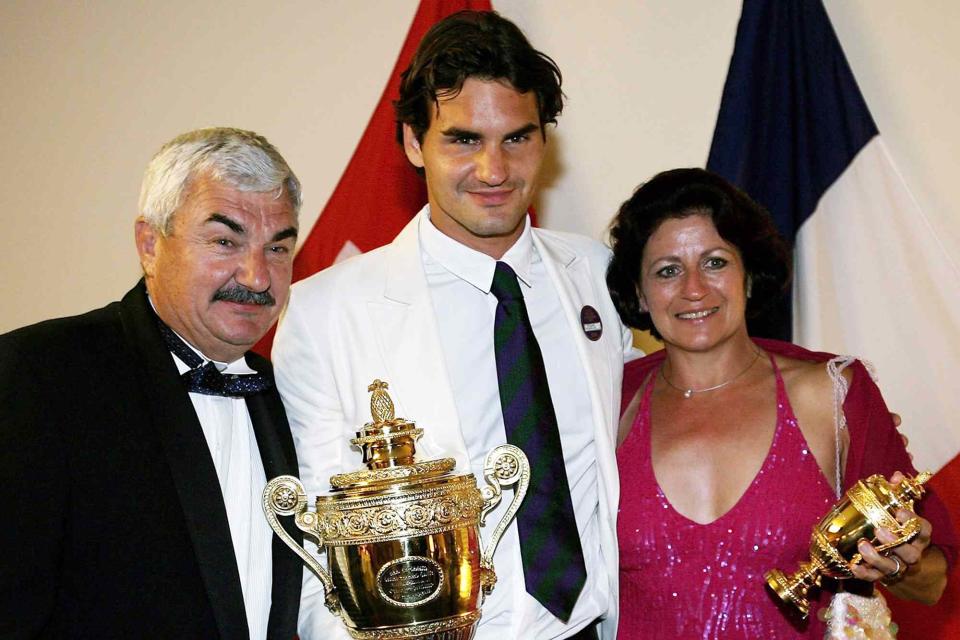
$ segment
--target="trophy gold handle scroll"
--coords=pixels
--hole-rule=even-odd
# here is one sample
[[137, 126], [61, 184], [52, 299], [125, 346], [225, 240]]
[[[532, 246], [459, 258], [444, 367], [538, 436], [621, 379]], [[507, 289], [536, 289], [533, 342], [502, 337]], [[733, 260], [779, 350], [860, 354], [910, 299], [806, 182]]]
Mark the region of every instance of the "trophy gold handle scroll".
[[489, 594], [497, 581], [493, 565], [493, 555], [503, 534], [516, 513], [528, 490], [530, 479], [530, 467], [528, 459], [521, 449], [513, 445], [505, 444], [497, 447], [490, 451], [485, 458], [484, 475], [487, 485], [481, 489], [484, 505], [480, 515], [479, 524], [483, 526], [486, 516], [501, 502], [503, 486], [517, 485], [513, 498], [505, 513], [492, 532], [481, 559], [481, 583], [485, 594]]
[[271, 528], [283, 542], [299, 556], [321, 581], [325, 594], [325, 605], [334, 615], [339, 615], [340, 607], [333, 582], [329, 574], [314, 557], [295, 541], [279, 522], [277, 515], [294, 516], [297, 527], [317, 540], [319, 547], [324, 545], [317, 528], [317, 515], [308, 510], [306, 493], [300, 481], [295, 476], [283, 475], [274, 478], [267, 483], [262, 494], [262, 505], [265, 516]]
[[[911, 518], [895, 528], [891, 528], [891, 532], [900, 537], [895, 540], [886, 544], [874, 544], [874, 548], [878, 553], [882, 553], [900, 545], [910, 542], [920, 533], [921, 527], [921, 521], [917, 518]], [[859, 564], [862, 560], [862, 556], [857, 552], [851, 560], [851, 564]]]

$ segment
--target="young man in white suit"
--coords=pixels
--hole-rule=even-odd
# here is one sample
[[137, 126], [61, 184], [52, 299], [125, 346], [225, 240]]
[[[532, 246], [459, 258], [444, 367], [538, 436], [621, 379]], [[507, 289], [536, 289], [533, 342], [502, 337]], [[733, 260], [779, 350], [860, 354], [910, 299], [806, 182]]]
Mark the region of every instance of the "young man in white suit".
[[[391, 244], [339, 264], [295, 285], [272, 351], [277, 378], [294, 434], [303, 482], [310, 496], [328, 491], [330, 475], [359, 468], [360, 456], [348, 441], [370, 418], [368, 384], [376, 378], [388, 380], [397, 414], [425, 429], [417, 451], [421, 459], [456, 457], [458, 473], [472, 472], [480, 479], [485, 453], [506, 440], [493, 336], [498, 299], [490, 288], [499, 261], [515, 271], [546, 373], [572, 509], [569, 533], [580, 541], [585, 576], [578, 581], [569, 608], [558, 615], [529, 593], [516, 521], [508, 529], [494, 559], [499, 582], [485, 603], [476, 638], [615, 638], [618, 576], [616, 533], [618, 485], [614, 452], [623, 360], [631, 341], [610, 301], [604, 279], [609, 253], [601, 244], [583, 237], [531, 228], [527, 211], [536, 191], [547, 142], [547, 129], [562, 109], [559, 71], [551, 59], [533, 48], [515, 25], [492, 12], [463, 12], [438, 23], [425, 37], [403, 79], [397, 104], [398, 137], [411, 163], [426, 177], [428, 204]], [[348, 636], [340, 623], [325, 610], [318, 579], [306, 576], [299, 635], [305, 640]], [[487, 519], [496, 524], [509, 499]]]

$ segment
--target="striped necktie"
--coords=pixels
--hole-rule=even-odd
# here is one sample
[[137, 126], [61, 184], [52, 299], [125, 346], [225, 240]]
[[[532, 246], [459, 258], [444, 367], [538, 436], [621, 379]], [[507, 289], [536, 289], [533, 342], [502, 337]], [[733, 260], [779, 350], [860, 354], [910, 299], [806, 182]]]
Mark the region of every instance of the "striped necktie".
[[586, 571], [565, 468], [560, 437], [541, 352], [530, 322], [516, 275], [506, 263], [497, 262], [491, 292], [498, 299], [494, 329], [494, 343], [501, 405], [508, 442], [521, 448], [531, 462], [530, 489], [518, 512], [518, 526], [527, 592], [558, 618], [567, 622], [586, 579]]

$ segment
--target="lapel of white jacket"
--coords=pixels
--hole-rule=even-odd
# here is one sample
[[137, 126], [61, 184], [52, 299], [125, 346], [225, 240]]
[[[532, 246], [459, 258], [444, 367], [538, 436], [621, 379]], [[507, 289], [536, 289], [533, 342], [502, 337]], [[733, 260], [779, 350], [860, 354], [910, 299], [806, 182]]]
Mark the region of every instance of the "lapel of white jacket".
[[422, 212], [405, 227], [390, 246], [390, 256], [385, 256], [387, 268], [383, 297], [370, 301], [368, 310], [378, 333], [378, 339], [398, 417], [413, 421], [425, 431], [418, 444], [418, 458], [456, 457], [459, 472], [468, 472], [469, 460], [439, 338], [439, 333], [420, 255], [418, 227]]
[[[599, 307], [599, 296], [607, 294], [596, 290], [597, 275], [591, 273], [589, 262], [586, 258], [575, 253], [562, 243], [554, 241], [549, 237], [535, 232], [533, 236], [534, 245], [542, 257], [546, 272], [555, 285], [564, 315], [570, 325], [571, 334], [574, 338], [578, 356], [584, 368], [593, 409], [594, 421], [598, 438], [597, 446], [613, 446], [612, 434], [607, 426], [613, 424], [610, 405], [613, 395], [610, 357], [606, 349], [598, 343], [592, 343], [586, 338], [580, 320], [582, 308], [586, 305]], [[619, 327], [604, 327], [605, 332], [613, 331], [619, 334]]]
[[619, 568], [616, 535], [616, 516], [619, 499], [619, 487], [615, 453], [616, 413], [619, 407], [619, 386], [614, 390], [612, 366], [622, 366], [622, 359], [611, 354], [619, 352], [619, 347], [613, 351], [605, 343], [612, 339], [620, 343], [620, 323], [603, 327], [604, 335], [597, 343], [590, 342], [584, 334], [580, 321], [581, 308], [588, 304], [602, 312], [605, 305], [601, 302], [608, 293], [597, 290], [598, 283], [603, 283], [601, 274], [592, 273], [588, 260], [546, 234], [540, 235], [536, 231], [533, 235], [534, 244], [543, 259], [546, 271], [556, 286], [564, 315], [570, 323], [580, 361], [583, 365], [592, 406], [595, 440], [595, 450], [599, 480], [600, 543], [604, 552], [611, 596], [613, 603], [604, 621], [602, 635], [604, 639], [616, 637], [617, 628], [618, 574]]

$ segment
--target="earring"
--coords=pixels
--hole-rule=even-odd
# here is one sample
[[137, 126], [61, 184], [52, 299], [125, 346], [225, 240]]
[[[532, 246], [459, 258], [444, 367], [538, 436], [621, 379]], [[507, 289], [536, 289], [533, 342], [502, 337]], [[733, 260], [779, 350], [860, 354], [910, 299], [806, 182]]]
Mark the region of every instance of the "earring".
[[745, 294], [747, 299], [750, 299], [752, 294], [752, 276], [748, 275], [746, 279]]

